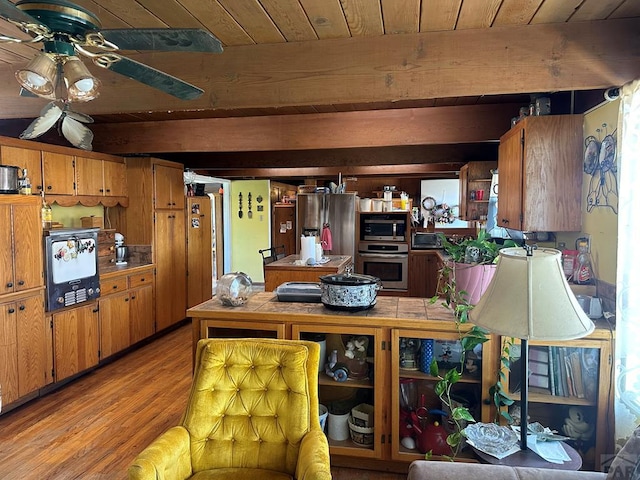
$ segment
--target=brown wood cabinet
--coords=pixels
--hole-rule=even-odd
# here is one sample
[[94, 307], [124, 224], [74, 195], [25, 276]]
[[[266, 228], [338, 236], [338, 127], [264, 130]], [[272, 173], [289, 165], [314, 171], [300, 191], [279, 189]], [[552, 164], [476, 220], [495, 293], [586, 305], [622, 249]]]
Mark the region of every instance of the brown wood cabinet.
[[12, 195], [2, 195], [0, 199], [0, 259], [0, 272], [1, 278], [0, 295], [24, 291], [44, 286], [42, 244], [42, 226], [40, 214], [41, 200], [36, 196]]
[[24, 295], [14, 300], [4, 300], [0, 296], [0, 385], [2, 385], [2, 400], [5, 405], [11, 403], [36, 391], [52, 381], [47, 359], [47, 336], [51, 336], [51, 330], [49, 325], [45, 323], [44, 310], [44, 295], [42, 291], [35, 291], [28, 295]]
[[185, 202], [183, 170], [170, 166], [158, 164], [153, 165], [154, 173], [155, 208], [162, 209], [174, 209], [183, 210]]
[[[492, 174], [492, 170], [497, 169], [497, 161], [484, 161], [482, 162], [470, 162], [464, 165], [460, 170], [460, 193], [459, 197], [460, 213], [460, 219], [469, 221], [482, 219], [487, 217]], [[477, 191], [483, 190], [483, 199], [477, 200]]]
[[[349, 439], [342, 441], [329, 440], [332, 465], [363, 465], [380, 470], [393, 469], [419, 459], [425, 456], [400, 444], [401, 405], [400, 385], [405, 382], [415, 383], [416, 392], [415, 403], [424, 395], [425, 406], [430, 409], [443, 408], [440, 400], [434, 393], [434, 386], [438, 379], [420, 370], [418, 349], [423, 340], [433, 340], [432, 358], [441, 363], [442, 374], [450, 368], [445, 362], [456, 362], [458, 333], [450, 311], [437, 302], [432, 305], [428, 298], [381, 297], [373, 309], [352, 314], [332, 311], [317, 303], [287, 303], [281, 308], [274, 308], [274, 293], [262, 292], [251, 295], [248, 305], [231, 311], [214, 298], [187, 311], [192, 318], [194, 346], [199, 338], [264, 336], [282, 338], [308, 338], [322, 333], [326, 339], [328, 356], [336, 343], [353, 336], [364, 336], [368, 339], [367, 360], [371, 374], [367, 378], [349, 379], [343, 383], [336, 382], [321, 372], [319, 376], [320, 401], [325, 404], [343, 400], [370, 403], [374, 406], [374, 436], [372, 445], [358, 445]], [[477, 421], [492, 422], [495, 415], [488, 389], [496, 382], [499, 362], [499, 336], [491, 336], [489, 341], [483, 344], [481, 356], [468, 357], [461, 381], [453, 386], [454, 398], [470, 400], [470, 409]], [[604, 424], [610, 413], [607, 397], [611, 392], [611, 365], [609, 361], [612, 345], [609, 329], [600, 327], [587, 338], [563, 343], [599, 349], [600, 364], [597, 368], [598, 384], [597, 399], [592, 401], [569, 400], [569, 404], [590, 406], [593, 416], [599, 445], [605, 445], [610, 439]], [[562, 406], [563, 398], [533, 395], [530, 401]], [[467, 449], [460, 453], [460, 460], [474, 461], [474, 455]], [[407, 351], [413, 352], [414, 363], [410, 363]], [[462, 326], [463, 330], [472, 327], [467, 324]], [[415, 348], [406, 350], [412, 344]]]
[[127, 196], [126, 167], [124, 161], [120, 162], [87, 158], [80, 156], [76, 156], [75, 164], [76, 170], [76, 191], [77, 195], [103, 196]]
[[187, 197], [186, 221], [187, 237], [187, 308], [196, 305], [212, 297], [212, 282], [213, 276], [212, 261], [213, 253], [212, 234], [211, 201], [209, 197]]
[[31, 182], [33, 194], [40, 194], [43, 189], [42, 164], [41, 159], [41, 151], [38, 149], [32, 149], [3, 145], [0, 148], [0, 164], [5, 165], [13, 165], [23, 169], [26, 168]]
[[184, 319], [187, 301], [185, 202], [183, 175], [183, 166], [177, 163], [151, 158], [127, 158], [127, 182], [131, 187], [129, 194], [129, 207], [121, 210], [113, 218], [114, 227], [124, 235], [129, 245], [151, 245], [153, 261], [155, 268], [155, 293], [156, 331], [162, 330]]
[[102, 296], [99, 301], [100, 335], [100, 360], [103, 360], [150, 336], [155, 332], [153, 294], [153, 268], [142, 267], [129, 272], [125, 270], [111, 273], [101, 276]]
[[498, 226], [522, 231], [581, 231], [581, 220], [583, 115], [547, 115], [549, 116], [527, 117], [509, 130], [500, 140], [498, 165], [500, 178], [497, 222]]
[[55, 371], [54, 378], [56, 382], [60, 381], [97, 365], [99, 361], [99, 351], [100, 347], [99, 336], [99, 310], [97, 301], [89, 304], [51, 314], [53, 329], [53, 348]]
[[439, 255], [434, 251], [418, 251], [414, 250], [409, 253], [408, 284], [409, 296], [413, 297], [430, 298], [436, 294], [440, 264]]
[[[589, 438], [568, 441], [583, 456], [583, 469], [600, 471], [603, 458], [609, 452], [613, 451], [614, 447], [611, 436], [608, 432], [609, 415], [608, 408], [610, 400], [613, 371], [611, 358], [613, 354], [612, 336], [608, 329], [600, 328], [588, 336], [578, 340], [549, 342], [529, 341], [529, 362], [536, 364], [535, 371], [549, 374], [549, 388], [529, 387], [528, 400], [530, 422], [536, 421], [564, 435], [562, 428], [572, 406], [579, 412], [585, 422], [593, 428], [593, 433]], [[507, 394], [517, 402], [520, 397], [520, 390], [515, 388], [519, 383], [519, 379], [512, 379], [521, 367], [513, 365], [507, 375], [506, 385], [513, 390]], [[578, 391], [566, 391], [560, 395], [555, 384], [563, 379], [569, 384], [575, 385]], [[572, 368], [565, 367], [568, 362]]]
[[73, 155], [43, 151], [42, 156], [43, 178], [45, 195], [68, 195], [72, 196], [76, 194], [75, 183], [75, 158]]

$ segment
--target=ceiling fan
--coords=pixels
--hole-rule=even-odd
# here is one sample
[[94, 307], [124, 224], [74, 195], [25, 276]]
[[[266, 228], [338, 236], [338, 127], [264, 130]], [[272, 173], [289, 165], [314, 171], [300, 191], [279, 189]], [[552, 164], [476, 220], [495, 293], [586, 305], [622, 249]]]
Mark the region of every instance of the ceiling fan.
[[[43, 49], [25, 67], [16, 71], [16, 78], [22, 87], [21, 95], [34, 95], [52, 100], [51, 104], [45, 108], [38, 119], [22, 134], [20, 138], [36, 138], [59, 121], [66, 122], [74, 117], [68, 103], [89, 101], [98, 97], [101, 81], [91, 74], [79, 57], [88, 57], [95, 65], [108, 69], [183, 100], [191, 100], [202, 96], [203, 90], [178, 78], [117, 53], [125, 50], [222, 53], [222, 45], [218, 39], [205, 30], [176, 28], [158, 29], [102, 29], [100, 20], [94, 13], [66, 0], [20, 0], [14, 4], [7, 0], [0, 0], [0, 16], [33, 37], [26, 40], [0, 35], [0, 42], [21, 43], [43, 43]], [[82, 123], [90, 121], [90, 117], [83, 115]], [[80, 122], [75, 123], [87, 130]]]

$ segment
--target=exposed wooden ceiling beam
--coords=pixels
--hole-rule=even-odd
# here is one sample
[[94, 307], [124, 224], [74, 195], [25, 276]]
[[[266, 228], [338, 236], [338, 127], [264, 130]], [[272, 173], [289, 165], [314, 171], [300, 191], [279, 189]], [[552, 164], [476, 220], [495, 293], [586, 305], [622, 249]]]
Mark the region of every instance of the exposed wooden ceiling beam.
[[[75, 108], [90, 114], [280, 107], [366, 103], [496, 94], [595, 89], [621, 85], [640, 76], [640, 28], [637, 18], [629, 19], [504, 27], [365, 37], [231, 47], [220, 55], [161, 53], [136, 54], [132, 57], [204, 88], [206, 92], [200, 99], [184, 102], [111, 72], [92, 67], [93, 72], [103, 81], [100, 98]], [[37, 116], [45, 101], [19, 97], [14, 75], [15, 66], [9, 65], [0, 70], [0, 118], [24, 118]]]
[[496, 141], [507, 128], [518, 107], [511, 104], [498, 105], [481, 105], [332, 113], [233, 118], [202, 119], [101, 125], [95, 133], [94, 148], [99, 151], [115, 154], [169, 152], [215, 152], [304, 150], [342, 148], [466, 143]]
[[443, 179], [443, 174], [449, 174], [453, 177], [457, 175], [464, 163], [436, 163], [434, 164], [406, 165], [383, 165], [361, 166], [285, 168], [256, 168], [252, 169], [220, 168], [199, 169], [196, 173], [222, 178], [270, 178], [274, 179], [296, 177], [300, 178], [329, 177], [336, 177], [341, 173], [343, 177], [348, 176], [364, 177], [373, 176], [418, 176], [423, 177], [433, 175]]

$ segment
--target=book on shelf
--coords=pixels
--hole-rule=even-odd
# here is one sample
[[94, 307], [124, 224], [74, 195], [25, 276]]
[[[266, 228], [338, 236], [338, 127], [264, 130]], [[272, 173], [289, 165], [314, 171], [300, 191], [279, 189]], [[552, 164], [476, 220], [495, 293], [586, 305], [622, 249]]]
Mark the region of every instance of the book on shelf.
[[[529, 350], [529, 376], [528, 380], [530, 391], [534, 393], [565, 397], [572, 397], [582, 399], [594, 400], [597, 395], [597, 385], [599, 366], [599, 349], [593, 348], [554, 346], [532, 346]], [[519, 379], [514, 374], [514, 392], [519, 390]]]

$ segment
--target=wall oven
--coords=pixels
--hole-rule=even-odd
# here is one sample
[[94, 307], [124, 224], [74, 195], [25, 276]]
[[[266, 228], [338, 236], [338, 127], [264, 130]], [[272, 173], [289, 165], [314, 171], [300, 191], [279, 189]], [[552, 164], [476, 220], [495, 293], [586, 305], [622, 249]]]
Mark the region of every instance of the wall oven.
[[407, 290], [408, 286], [408, 245], [404, 243], [360, 242], [356, 262], [356, 272], [373, 276], [380, 279], [385, 290]]
[[68, 306], [77, 304], [97, 298], [100, 294], [98, 264], [97, 237], [98, 228], [93, 229], [62, 229], [45, 231], [44, 245], [46, 276], [46, 296], [47, 312]]

